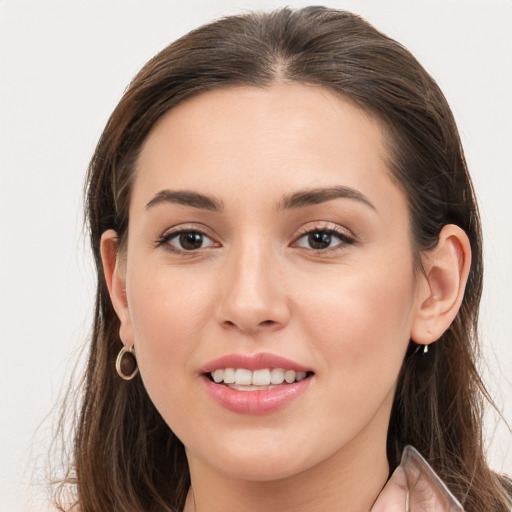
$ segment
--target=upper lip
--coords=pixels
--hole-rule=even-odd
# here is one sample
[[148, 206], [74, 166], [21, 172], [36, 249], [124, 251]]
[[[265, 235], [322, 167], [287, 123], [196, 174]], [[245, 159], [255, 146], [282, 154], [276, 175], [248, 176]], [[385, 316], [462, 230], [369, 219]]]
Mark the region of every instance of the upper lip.
[[251, 370], [281, 368], [287, 370], [293, 370], [297, 372], [309, 372], [313, 370], [297, 363], [284, 357], [269, 353], [259, 353], [254, 355], [232, 354], [220, 357], [207, 363], [201, 368], [201, 372], [205, 373], [209, 373], [217, 369], [234, 368], [236, 369], [241, 368]]

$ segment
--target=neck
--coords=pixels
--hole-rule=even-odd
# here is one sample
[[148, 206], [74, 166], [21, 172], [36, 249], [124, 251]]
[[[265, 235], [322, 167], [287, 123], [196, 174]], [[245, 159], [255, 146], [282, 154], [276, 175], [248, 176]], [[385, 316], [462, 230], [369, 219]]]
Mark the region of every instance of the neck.
[[387, 479], [389, 471], [385, 448], [386, 444], [380, 439], [369, 440], [365, 438], [363, 451], [360, 444], [346, 447], [319, 465], [287, 478], [275, 481], [250, 481], [238, 479], [234, 476], [221, 473], [197, 460], [189, 454], [189, 462], [192, 482], [184, 512], [224, 512], [228, 510], [236, 510], [246, 512], [260, 512], [264, 510], [270, 512], [329, 512], [340, 510], [347, 512], [368, 512]]

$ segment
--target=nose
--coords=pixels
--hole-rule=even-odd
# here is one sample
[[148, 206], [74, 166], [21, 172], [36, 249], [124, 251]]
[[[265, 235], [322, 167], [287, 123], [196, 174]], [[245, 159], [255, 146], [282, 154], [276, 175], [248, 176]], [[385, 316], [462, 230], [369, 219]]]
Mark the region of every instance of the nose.
[[221, 279], [221, 298], [217, 310], [217, 320], [223, 328], [236, 329], [247, 334], [256, 334], [261, 331], [271, 331], [280, 329], [288, 323], [290, 316], [290, 312], [282, 270], [277, 256], [273, 254], [271, 248], [255, 248], [258, 244], [248, 243], [237, 250], [233, 250], [226, 260]]

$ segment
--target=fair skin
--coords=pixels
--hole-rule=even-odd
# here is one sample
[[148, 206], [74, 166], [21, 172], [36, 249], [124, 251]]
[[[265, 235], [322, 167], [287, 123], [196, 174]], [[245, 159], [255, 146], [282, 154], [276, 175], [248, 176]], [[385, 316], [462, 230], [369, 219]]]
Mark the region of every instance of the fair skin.
[[[126, 346], [134, 345], [143, 382], [158, 411], [186, 447], [192, 484], [185, 511], [323, 511], [368, 512], [387, 479], [386, 435], [397, 377], [410, 339], [420, 343], [432, 343], [449, 326], [460, 304], [470, 262], [468, 240], [457, 226], [445, 226], [436, 249], [423, 256], [425, 273], [414, 271], [406, 197], [390, 178], [386, 162], [388, 157], [380, 124], [350, 102], [322, 88], [288, 83], [264, 88], [241, 87], [209, 92], [181, 103], [162, 118], [147, 138], [137, 163], [130, 205], [129, 235], [124, 253], [116, 255], [116, 232], [108, 231], [102, 236], [102, 257], [111, 298], [121, 322], [120, 337]], [[261, 410], [258, 400], [251, 398], [251, 412], [230, 409], [213, 399], [207, 389], [226, 384], [213, 384], [201, 369], [216, 358], [236, 354], [251, 356], [263, 353], [283, 357], [308, 370], [304, 390], [276, 409]], [[257, 390], [235, 390], [229, 396], [256, 397]], [[405, 503], [402, 487], [398, 485], [400, 503]]]

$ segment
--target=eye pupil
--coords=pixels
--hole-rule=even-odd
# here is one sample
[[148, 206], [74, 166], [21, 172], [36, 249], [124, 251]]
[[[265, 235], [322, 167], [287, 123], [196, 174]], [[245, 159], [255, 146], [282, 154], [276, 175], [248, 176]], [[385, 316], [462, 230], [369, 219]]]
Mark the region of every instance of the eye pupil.
[[179, 234], [179, 241], [182, 248], [188, 250], [192, 250], [197, 249], [201, 247], [203, 242], [203, 234], [196, 232], [188, 232]]
[[314, 249], [323, 249], [328, 247], [331, 243], [331, 234], [327, 232], [314, 232], [309, 234], [308, 239], [309, 245]]

